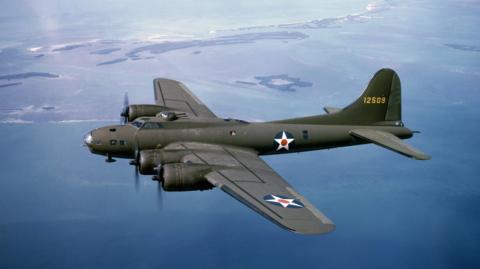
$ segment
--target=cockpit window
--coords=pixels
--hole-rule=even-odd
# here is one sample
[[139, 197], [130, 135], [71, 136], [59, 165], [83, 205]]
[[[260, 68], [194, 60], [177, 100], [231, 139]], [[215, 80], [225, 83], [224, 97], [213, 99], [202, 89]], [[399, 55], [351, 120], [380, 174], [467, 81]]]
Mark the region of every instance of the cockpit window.
[[146, 122], [142, 127], [142, 129], [159, 129], [163, 127], [161, 123], [153, 122]]
[[134, 121], [130, 124], [137, 128], [139, 128], [143, 125], [143, 121], [137, 120]]

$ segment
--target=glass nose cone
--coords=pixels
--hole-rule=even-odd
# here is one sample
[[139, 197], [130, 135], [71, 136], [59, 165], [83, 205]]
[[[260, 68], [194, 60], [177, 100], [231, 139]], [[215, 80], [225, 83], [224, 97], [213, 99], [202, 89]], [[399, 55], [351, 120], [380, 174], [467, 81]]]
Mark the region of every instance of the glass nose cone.
[[90, 146], [92, 144], [93, 140], [93, 138], [91, 132], [89, 132], [86, 136], [85, 134], [84, 141], [85, 145]]

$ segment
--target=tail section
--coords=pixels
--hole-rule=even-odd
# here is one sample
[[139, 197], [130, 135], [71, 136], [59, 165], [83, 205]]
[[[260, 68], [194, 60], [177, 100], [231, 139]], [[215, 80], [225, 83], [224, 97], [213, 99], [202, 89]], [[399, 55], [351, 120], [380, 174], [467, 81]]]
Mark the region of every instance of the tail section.
[[395, 71], [388, 69], [382, 69], [374, 75], [363, 94], [354, 102], [350, 105], [346, 107], [339, 112], [342, 117], [348, 118], [348, 120], [357, 123], [372, 123], [385, 121], [390, 122], [401, 121], [401, 86], [399, 78]]
[[373, 76], [363, 94], [354, 102], [343, 109], [327, 110], [332, 111], [331, 114], [292, 119], [279, 121], [285, 123], [314, 124], [346, 124], [365, 125], [378, 123], [384, 125], [402, 125], [401, 120], [401, 86], [399, 78], [395, 71], [391, 69], [381, 69]]
[[[403, 127], [401, 112], [401, 87], [399, 78], [395, 71], [391, 69], [381, 69], [373, 76], [363, 94], [351, 104], [342, 109], [330, 107], [325, 107], [326, 115], [314, 116], [276, 121], [276, 123], [299, 124], [316, 124], [339, 125], [352, 125], [352, 129], [348, 133], [355, 138], [355, 143], [373, 143], [385, 148], [401, 154], [405, 156], [419, 160], [427, 160], [432, 157], [415, 148], [403, 142], [401, 139], [410, 138], [413, 133], [408, 129]], [[395, 128], [396, 132], [389, 132], [394, 128], [377, 128], [380, 126], [402, 126], [402, 128]]]

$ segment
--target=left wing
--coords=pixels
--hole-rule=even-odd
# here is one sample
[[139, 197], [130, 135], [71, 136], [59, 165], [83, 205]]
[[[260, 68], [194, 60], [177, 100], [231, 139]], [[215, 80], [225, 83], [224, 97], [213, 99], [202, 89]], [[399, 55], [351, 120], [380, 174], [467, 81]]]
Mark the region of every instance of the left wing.
[[175, 110], [185, 112], [192, 116], [197, 117], [212, 118], [216, 118], [216, 115], [208, 109], [208, 107], [201, 102], [196, 96], [192, 94], [185, 85], [180, 82], [174, 80], [162, 78], [158, 78], [154, 80], [154, 85], [155, 101], [157, 105], [168, 107]]
[[219, 188], [269, 220], [285, 229], [304, 234], [317, 234], [330, 232], [335, 228], [334, 224], [301, 195], [294, 190], [291, 186], [272, 169], [254, 152], [249, 149], [199, 143], [177, 143], [166, 146], [166, 150], [170, 149], [187, 150], [192, 152], [182, 159], [186, 162], [208, 165], [211, 171], [204, 176], [210, 183]]

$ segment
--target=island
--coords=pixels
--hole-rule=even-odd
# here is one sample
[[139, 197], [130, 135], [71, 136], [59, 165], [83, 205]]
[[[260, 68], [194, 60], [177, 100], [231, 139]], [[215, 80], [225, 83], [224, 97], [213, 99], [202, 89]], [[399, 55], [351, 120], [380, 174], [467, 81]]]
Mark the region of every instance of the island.
[[4, 80], [21, 79], [25, 79], [33, 77], [37, 77], [54, 78], [58, 78], [59, 76], [60, 75], [50, 73], [40, 72], [25, 72], [27, 73], [23, 73], [4, 75], [0, 75], [0, 80]]
[[236, 81], [236, 83], [245, 85], [249, 85], [253, 86], [258, 84], [266, 87], [272, 89], [276, 89], [276, 90], [292, 92], [296, 91], [296, 87], [312, 87], [313, 83], [301, 80], [300, 78], [292, 77], [286, 74], [279, 74], [281, 75], [260, 76], [256, 76], [253, 78], [259, 82], [257, 83], [249, 81]]

